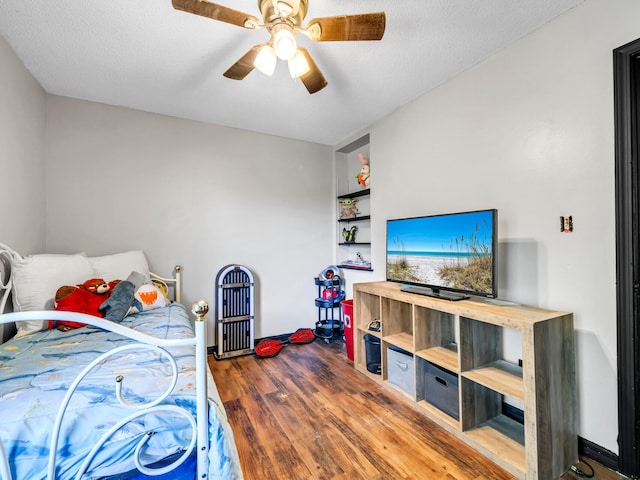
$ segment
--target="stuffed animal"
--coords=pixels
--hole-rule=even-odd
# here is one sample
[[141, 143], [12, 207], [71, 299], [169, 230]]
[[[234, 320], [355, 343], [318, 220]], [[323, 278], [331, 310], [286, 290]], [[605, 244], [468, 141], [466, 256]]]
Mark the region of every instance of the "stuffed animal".
[[115, 285], [108, 299], [105, 301], [98, 307], [101, 312], [104, 312], [104, 317], [109, 320], [115, 322], [121, 322], [127, 315], [134, 301], [135, 287], [131, 281], [125, 280]]
[[365, 158], [363, 154], [359, 154], [358, 157], [362, 165], [360, 172], [355, 176], [359, 184], [366, 188], [370, 188], [370, 168], [369, 161]]
[[164, 307], [170, 304], [169, 300], [163, 293], [158, 286], [151, 283], [147, 283], [140, 286], [135, 292], [133, 302], [129, 313], [134, 313], [151, 310], [158, 308]]
[[359, 212], [357, 206], [358, 200], [351, 198], [343, 198], [339, 200], [341, 207], [340, 219], [346, 219], [355, 218]]
[[118, 283], [113, 289], [108, 299], [99, 306], [99, 310], [104, 311], [104, 315], [106, 319], [116, 322], [120, 322], [128, 315], [167, 306], [170, 302], [162, 290], [157, 286], [149, 281], [147, 277], [137, 272], [132, 272], [127, 279]]
[[[99, 310], [100, 305], [107, 299], [111, 291], [120, 281], [105, 282], [103, 279], [95, 278], [75, 286], [62, 286], [56, 292], [54, 310], [84, 313], [100, 317], [104, 317], [104, 313]], [[67, 330], [81, 327], [86, 325], [81, 323], [65, 321], [49, 321], [49, 329], [56, 328], [66, 331]]]

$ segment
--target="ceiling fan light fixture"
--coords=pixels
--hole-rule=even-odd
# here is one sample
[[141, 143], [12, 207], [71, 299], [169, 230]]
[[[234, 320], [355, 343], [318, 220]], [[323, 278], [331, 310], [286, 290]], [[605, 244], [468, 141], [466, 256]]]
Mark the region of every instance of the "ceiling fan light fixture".
[[288, 60], [288, 65], [290, 74], [292, 78], [298, 78], [304, 75], [310, 71], [310, 67], [308, 62], [304, 55], [298, 49], [295, 54], [292, 58]]
[[172, 0], [174, 9], [209, 18], [248, 29], [265, 29], [271, 37], [266, 43], [255, 45], [223, 73], [224, 77], [236, 80], [242, 80], [255, 69], [269, 75], [274, 74], [278, 58], [288, 61], [288, 66], [291, 77], [298, 78], [310, 94], [317, 93], [329, 84], [307, 49], [297, 44], [296, 35], [300, 32], [315, 42], [382, 40], [386, 26], [386, 16], [384, 12], [317, 17], [307, 22], [306, 29], [303, 24], [307, 14], [310, 0], [257, 0], [261, 18], [215, 3], [216, 0]]
[[299, 9], [300, 0], [273, 0], [273, 6], [276, 11], [282, 16], [286, 17], [297, 14]]
[[275, 52], [279, 59], [288, 60], [295, 56], [297, 48], [297, 44], [291, 28], [288, 24], [281, 24], [275, 26], [273, 29], [272, 41]]
[[263, 45], [258, 52], [254, 61], [254, 67], [263, 73], [270, 76], [274, 73], [275, 68], [277, 61], [276, 55], [273, 47], [269, 45]]

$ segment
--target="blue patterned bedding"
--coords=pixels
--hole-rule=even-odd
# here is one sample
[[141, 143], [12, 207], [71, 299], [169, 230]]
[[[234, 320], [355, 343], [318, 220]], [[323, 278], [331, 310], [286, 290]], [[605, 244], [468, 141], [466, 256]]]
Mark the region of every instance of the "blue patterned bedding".
[[[82, 369], [99, 355], [116, 347], [136, 342], [114, 333], [88, 326], [67, 332], [57, 330], [38, 332], [0, 345], [0, 438], [5, 448], [14, 480], [37, 480], [46, 478], [50, 438], [58, 408], [72, 382]], [[154, 350], [133, 350], [120, 353], [96, 366], [80, 384], [68, 407], [63, 421], [58, 445], [57, 478], [61, 480], [75, 478], [75, 473], [103, 433], [134, 410], [122, 408], [114, 394], [116, 376], [123, 375], [122, 390], [124, 399], [132, 403], [150, 402], [170, 385], [171, 365]], [[133, 453], [141, 437], [152, 431], [141, 458], [144, 465], [154, 464], [166, 458], [179, 456], [188, 446], [193, 434], [189, 421], [184, 417], [164, 412], [146, 414], [130, 422], [114, 434], [100, 450], [83, 479], [126, 478], [125, 472], [134, 471]], [[209, 479], [242, 479], [233, 436], [211, 374], [207, 370], [209, 415]], [[140, 313], [125, 318], [122, 325], [161, 339], [175, 339], [193, 336], [192, 323], [184, 307], [175, 303], [167, 307]], [[195, 414], [195, 348], [190, 346], [167, 349], [176, 359], [180, 376], [172, 394], [162, 403], [182, 407]], [[183, 466], [194, 471], [192, 459]]]

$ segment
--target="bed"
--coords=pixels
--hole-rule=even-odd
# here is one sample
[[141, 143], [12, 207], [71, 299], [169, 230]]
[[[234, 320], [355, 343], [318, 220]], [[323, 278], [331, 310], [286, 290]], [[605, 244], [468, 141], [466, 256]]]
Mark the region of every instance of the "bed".
[[[202, 301], [192, 305], [193, 318], [181, 303], [181, 269], [177, 266], [172, 277], [160, 277], [150, 272], [143, 252], [137, 251], [99, 257], [89, 257], [83, 254], [22, 256], [7, 246], [0, 244], [0, 314], [0, 325], [16, 325], [16, 335], [0, 345], [0, 479], [5, 480], [76, 479], [108, 480], [141, 479], [243, 479], [232, 432], [207, 363], [206, 324], [207, 303]], [[119, 322], [93, 315], [49, 309], [56, 285], [79, 284], [86, 278], [99, 277], [107, 281], [126, 278], [133, 272], [148, 276], [148, 283], [175, 301], [139, 311], [133, 309]], [[56, 328], [57, 322], [75, 321], [78, 328]]]

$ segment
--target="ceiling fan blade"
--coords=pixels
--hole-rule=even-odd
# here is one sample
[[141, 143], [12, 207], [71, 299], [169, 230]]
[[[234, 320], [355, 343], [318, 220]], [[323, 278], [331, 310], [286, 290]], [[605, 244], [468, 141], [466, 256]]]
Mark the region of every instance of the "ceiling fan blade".
[[347, 15], [317, 18], [310, 21], [307, 28], [307, 33], [310, 38], [315, 41], [348, 41], [371, 40], [380, 40], [383, 36], [385, 30], [386, 16], [384, 12], [376, 12], [378, 13]]
[[235, 25], [247, 28], [255, 28], [261, 23], [256, 17], [215, 3], [204, 0], [172, 0], [173, 8], [179, 10]]
[[237, 62], [224, 72], [225, 77], [236, 80], [243, 80], [254, 68], [254, 61], [260, 49], [263, 45], [261, 44], [253, 47], [242, 56]]
[[310, 94], [314, 94], [327, 86], [328, 83], [321, 72], [308, 51], [304, 47], [299, 47], [299, 51], [303, 54], [310, 68], [309, 72], [299, 77]]

